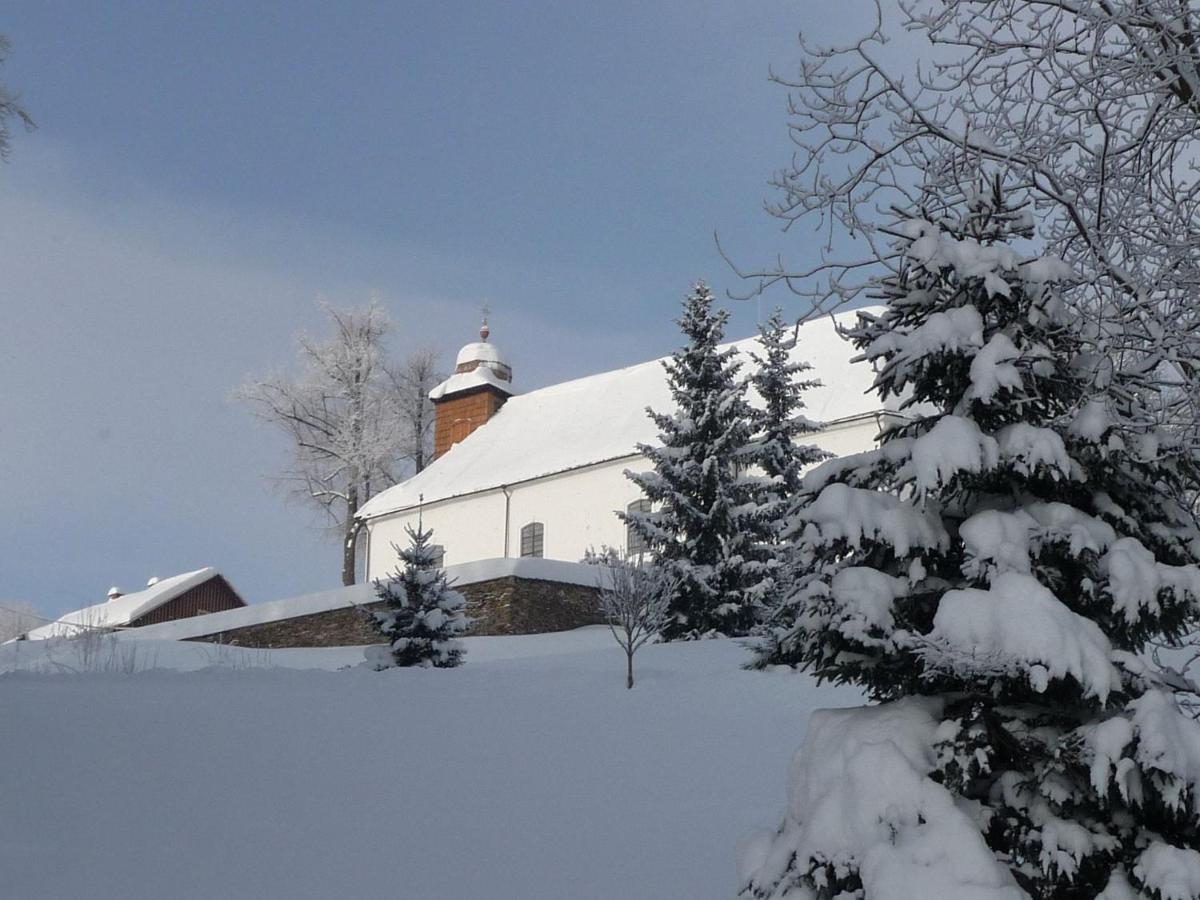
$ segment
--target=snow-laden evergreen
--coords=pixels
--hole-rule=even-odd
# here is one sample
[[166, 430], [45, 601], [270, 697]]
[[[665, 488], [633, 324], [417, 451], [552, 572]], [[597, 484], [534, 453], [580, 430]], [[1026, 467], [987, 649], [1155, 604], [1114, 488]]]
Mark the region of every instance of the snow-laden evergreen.
[[720, 349], [728, 312], [714, 308], [711, 290], [700, 282], [685, 299], [679, 325], [688, 343], [664, 363], [676, 409], [671, 415], [648, 410], [659, 429], [659, 445], [638, 444], [639, 451], [653, 464], [653, 471], [642, 473], [626, 472], [655, 506], [653, 512], [623, 514], [630, 527], [642, 536], [674, 585], [670, 618], [662, 633], [663, 640], [745, 634], [754, 622], [755, 605], [748, 589], [753, 580], [748, 568], [757, 540], [755, 479], [745, 473], [753, 461], [753, 413], [746, 398], [747, 388], [733, 349]]
[[1063, 303], [1062, 292], [1076, 276], [1056, 258], [1023, 259], [1010, 242], [1032, 236], [1029, 213], [1008, 210], [996, 184], [942, 217], [918, 212], [900, 223], [905, 264], [883, 283], [887, 311], [862, 317], [848, 335], [876, 371], [880, 396], [900, 398], [905, 414], [876, 450], [826, 462], [805, 477], [793, 532], [810, 563], [797, 598], [797, 625], [775, 645], [776, 657], [830, 680], [862, 685], [879, 706], [814, 715], [792, 772], [788, 813], [780, 829], [747, 839], [738, 858], [744, 898], [795, 898], [1200, 898], [1200, 724], [1180, 711], [1166, 678], [1146, 662], [1147, 643], [1194, 627], [1200, 595], [1200, 535], [1179, 497], [1197, 478], [1197, 464], [1159, 427], [1108, 361], [1085, 353], [1088, 324]]
[[801, 377], [812, 369], [808, 363], [793, 358], [794, 336], [781, 311], [777, 307], [759, 330], [759, 342], [763, 353], [749, 352], [756, 365], [749, 382], [762, 400], [762, 408], [756, 411], [757, 436], [754, 443], [754, 459], [769, 481], [766, 496], [773, 508], [789, 503], [800, 492], [802, 473], [814, 464], [828, 458], [829, 454], [817, 447], [802, 443], [802, 437], [818, 431], [818, 425], [802, 416], [804, 392], [821, 384], [818, 379]]
[[751, 572], [759, 618], [778, 628], [789, 612], [785, 599], [789, 584], [788, 572], [793, 568], [791, 543], [784, 531], [800, 489], [803, 472], [831, 455], [816, 446], [804, 443], [804, 437], [815, 432], [818, 426], [803, 415], [805, 391], [820, 385], [819, 381], [803, 377], [812, 368], [809, 364], [793, 357], [795, 337], [778, 307], [759, 329], [761, 353], [749, 352], [756, 366], [748, 380], [761, 401], [761, 408], [755, 408], [755, 437], [752, 443], [752, 457], [756, 474], [762, 475], [755, 492], [757, 508], [755, 515], [756, 545]]
[[365, 651], [367, 662], [377, 670], [396, 666], [453, 667], [461, 664], [464, 651], [458, 638], [470, 624], [464, 613], [465, 601], [461, 594], [451, 589], [444, 571], [436, 562], [440, 551], [431, 543], [433, 530], [406, 528], [411, 543], [405, 547], [395, 546], [403, 566], [396, 569], [391, 579], [376, 581], [376, 594], [386, 604], [384, 609], [370, 613], [373, 626], [389, 643], [368, 647]]

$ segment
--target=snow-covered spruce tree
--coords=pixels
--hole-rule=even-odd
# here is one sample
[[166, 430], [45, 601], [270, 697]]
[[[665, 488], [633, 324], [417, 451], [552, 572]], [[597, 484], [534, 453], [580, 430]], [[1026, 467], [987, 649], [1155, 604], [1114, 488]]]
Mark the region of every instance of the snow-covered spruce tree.
[[818, 426], [802, 415], [804, 392], [819, 385], [818, 381], [802, 377], [812, 369], [810, 365], [793, 357], [795, 339], [778, 307], [759, 329], [760, 353], [750, 352], [756, 366], [748, 380], [763, 404], [755, 412], [755, 435], [751, 458], [761, 477], [755, 488], [756, 514], [759, 544], [752, 567], [755, 599], [762, 619], [779, 628], [779, 619], [786, 616], [785, 596], [790, 580], [788, 573], [793, 566], [791, 542], [785, 536], [785, 527], [800, 489], [803, 471], [830, 456], [825, 450], [802, 442], [803, 437], [816, 431]]
[[998, 185], [936, 215], [926, 209], [900, 223], [905, 263], [884, 284], [885, 313], [862, 316], [848, 336], [876, 368], [880, 396], [902, 398], [908, 417], [875, 450], [826, 462], [806, 476], [795, 529], [813, 561], [791, 647], [792, 661], [820, 678], [860, 685], [879, 706], [815, 713], [792, 771], [788, 813], [780, 830], [751, 836], [739, 850], [744, 898], [793, 898], [1196, 898], [1200, 891], [1200, 724], [1180, 711], [1165, 678], [1142, 655], [1149, 639], [1171, 639], [1197, 620], [1200, 537], [1178, 498], [1197, 465], [1163, 432], [1106, 360], [1087, 353], [1086, 323], [1070, 314], [1059, 293], [1073, 280], [1067, 266], [1053, 258], [1022, 259], [1008, 241], [1030, 235], [1030, 217], [1005, 208]]
[[370, 612], [373, 627], [389, 643], [366, 648], [367, 662], [378, 670], [399, 666], [453, 667], [461, 664], [464, 651], [457, 638], [470, 624], [464, 613], [465, 602], [463, 596], [452, 589], [443, 570], [436, 564], [437, 552], [431, 542], [433, 530], [405, 528], [411, 543], [406, 547], [394, 546], [404, 567], [397, 567], [390, 579], [376, 581], [376, 594], [385, 604], [384, 610]]
[[622, 517], [641, 535], [675, 587], [670, 606], [671, 616], [661, 635], [666, 640], [746, 634], [754, 621], [754, 605], [746, 590], [752, 581], [746, 567], [754, 552], [757, 532], [753, 499], [754, 481], [744, 470], [753, 462], [751, 442], [754, 418], [732, 349], [720, 350], [728, 312], [714, 309], [711, 290], [700, 282], [685, 299], [679, 325], [688, 343], [664, 363], [676, 410], [670, 414], [647, 410], [659, 428], [659, 445], [638, 445], [653, 467], [652, 472], [627, 474], [657, 508], [649, 513], [622, 513]]
[[829, 457], [828, 453], [817, 447], [800, 443], [801, 436], [814, 433], [819, 426], [802, 416], [804, 392], [821, 384], [818, 380], [803, 378], [804, 373], [811, 371], [810, 364], [793, 358], [794, 336], [780, 309], [776, 308], [759, 330], [761, 354], [750, 352], [757, 367], [750, 377], [750, 383], [761, 399], [764, 408], [757, 411], [755, 419], [758, 432], [754, 445], [753, 459], [769, 480], [766, 493], [767, 499], [774, 507], [785, 504], [800, 491], [802, 471]]

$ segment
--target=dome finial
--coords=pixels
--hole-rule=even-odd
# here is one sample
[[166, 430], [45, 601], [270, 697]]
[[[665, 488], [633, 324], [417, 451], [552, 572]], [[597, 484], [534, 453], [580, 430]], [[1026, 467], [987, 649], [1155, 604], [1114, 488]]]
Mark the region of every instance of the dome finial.
[[488, 340], [490, 336], [490, 328], [488, 322], [490, 311], [485, 303], [482, 307], [483, 316], [479, 334], [479, 340], [465, 345], [460, 349], [455, 362], [455, 374], [463, 374], [474, 371], [481, 367], [490, 371], [493, 377], [504, 382], [511, 382], [512, 374], [511, 369], [498, 348]]

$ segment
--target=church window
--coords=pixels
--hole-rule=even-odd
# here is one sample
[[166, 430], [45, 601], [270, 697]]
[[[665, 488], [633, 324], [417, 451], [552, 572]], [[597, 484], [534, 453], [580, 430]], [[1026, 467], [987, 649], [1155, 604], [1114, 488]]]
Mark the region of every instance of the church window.
[[[633, 528], [631, 523], [626, 523], [626, 539], [627, 553], [632, 556], [649, 552], [650, 548], [642, 534]], [[652, 504], [648, 499], [638, 499], [627, 505], [627, 513], [631, 514], [640, 513], [650, 513]]]
[[520, 534], [521, 542], [521, 557], [544, 557], [544, 524], [540, 522], [532, 522], [522, 527]]

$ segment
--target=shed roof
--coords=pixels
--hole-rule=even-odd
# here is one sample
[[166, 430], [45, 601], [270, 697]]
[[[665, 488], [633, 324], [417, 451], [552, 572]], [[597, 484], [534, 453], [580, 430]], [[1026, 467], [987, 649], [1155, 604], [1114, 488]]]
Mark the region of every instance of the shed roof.
[[201, 569], [162, 579], [141, 591], [120, 596], [116, 599], [96, 604], [64, 615], [54, 622], [27, 632], [27, 638], [32, 640], [74, 636], [85, 630], [115, 628], [127, 625], [194, 587], [220, 575], [215, 568], [206, 567]]
[[[359, 510], [359, 517], [368, 519], [427, 504], [634, 455], [638, 444], [656, 442], [657, 430], [645, 409], [667, 412], [674, 407], [661, 359], [553, 385], [508, 399], [497, 414], [415, 476], [376, 495]], [[871, 392], [875, 374], [869, 365], [850, 363], [856, 351], [837, 333], [835, 323], [845, 326], [857, 311], [848, 311], [802, 324], [793, 356], [812, 365], [811, 375], [822, 382], [804, 395], [806, 416], [826, 424], [878, 412], [882, 404]], [[754, 364], [747, 354], [758, 346], [757, 336], [728, 344], [737, 350], [745, 367]]]

